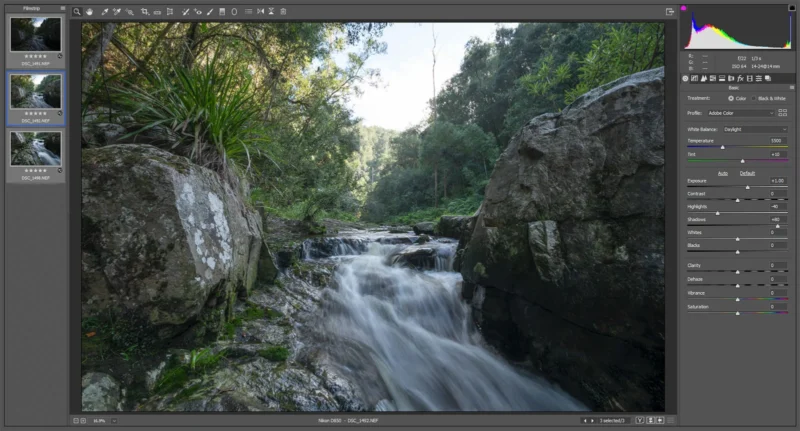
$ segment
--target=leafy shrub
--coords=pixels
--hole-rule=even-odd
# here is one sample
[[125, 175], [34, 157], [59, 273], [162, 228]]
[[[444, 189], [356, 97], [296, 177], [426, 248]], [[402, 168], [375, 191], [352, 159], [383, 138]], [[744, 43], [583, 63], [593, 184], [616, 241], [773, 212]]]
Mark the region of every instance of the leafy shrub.
[[[251, 87], [252, 79], [248, 71], [235, 68], [231, 65], [218, 64], [215, 57], [203, 65], [188, 69], [182, 66], [174, 65], [165, 73], [152, 72], [148, 86], [132, 84], [116, 89], [119, 98], [141, 127], [128, 136], [155, 130], [165, 130], [168, 138], [167, 150], [190, 158], [193, 162], [227, 174], [236, 173], [240, 175], [251, 171], [253, 159], [257, 156], [267, 157], [267, 142], [261, 126], [256, 121], [262, 108], [254, 101]], [[228, 179], [234, 181], [229, 174]]]

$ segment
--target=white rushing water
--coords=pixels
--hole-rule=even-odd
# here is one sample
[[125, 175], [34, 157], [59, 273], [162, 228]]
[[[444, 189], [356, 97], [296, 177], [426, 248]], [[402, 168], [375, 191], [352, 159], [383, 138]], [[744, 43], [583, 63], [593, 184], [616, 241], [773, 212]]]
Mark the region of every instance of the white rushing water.
[[409, 411], [576, 411], [587, 410], [583, 405], [543, 380], [520, 371], [486, 348], [471, 319], [469, 307], [460, 297], [461, 275], [452, 271], [452, 258], [455, 244], [428, 243], [424, 246], [436, 249], [435, 271], [422, 271], [388, 264], [391, 256], [408, 245], [388, 245], [372, 242], [365, 253], [343, 259], [334, 276], [334, 287], [325, 291], [323, 327], [319, 329], [325, 334], [334, 364], [349, 380], [356, 382], [366, 397], [378, 403], [378, 409]]
[[54, 166], [58, 166], [61, 164], [60, 157], [55, 154], [46, 148], [43, 140], [39, 139], [35, 139], [32, 141], [32, 145], [43, 165]]

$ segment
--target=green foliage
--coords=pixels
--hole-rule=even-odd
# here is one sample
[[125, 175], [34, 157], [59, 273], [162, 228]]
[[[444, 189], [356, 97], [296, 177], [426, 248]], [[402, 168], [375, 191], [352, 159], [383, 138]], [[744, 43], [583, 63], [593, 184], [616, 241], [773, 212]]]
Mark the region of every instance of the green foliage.
[[20, 75], [12, 74], [10, 78], [11, 85], [15, 87], [19, 87], [23, 89], [28, 93], [33, 92], [35, 87], [31, 75]]
[[426, 221], [435, 221], [444, 215], [472, 215], [477, 211], [483, 199], [477, 195], [471, 195], [460, 198], [451, 199], [445, 202], [439, 208], [429, 207], [416, 210], [391, 217], [386, 221], [390, 224], [411, 225]]
[[626, 23], [615, 26], [609, 26], [603, 35], [592, 43], [592, 48], [581, 61], [578, 69], [579, 83], [572, 89], [565, 93], [565, 103], [570, 104], [578, 97], [591, 89], [630, 74], [664, 65], [664, 29], [661, 23]]
[[216, 367], [222, 358], [224, 358], [224, 350], [216, 353], [215, 354], [211, 348], [204, 348], [197, 350], [193, 350], [190, 352], [189, 371], [194, 373], [199, 372], [203, 372], [209, 369]]
[[155, 388], [155, 393], [165, 394], [184, 388], [190, 377], [189, 371], [187, 370], [185, 366], [178, 366], [178, 367], [166, 369], [156, 383]]
[[57, 74], [51, 74], [53, 75], [48, 75], [44, 77], [37, 87], [36, 85], [35, 91], [40, 92], [47, 92], [51, 88], [56, 88], [60, 92], [61, 84], [61, 75]]
[[566, 62], [558, 66], [554, 66], [554, 58], [553, 54], [549, 54], [540, 60], [539, 68], [535, 73], [523, 76], [520, 81], [523, 85], [527, 86], [530, 92], [534, 96], [544, 98], [551, 104], [553, 109], [557, 111], [561, 109], [561, 105], [563, 96], [556, 90], [565, 83], [572, 77], [572, 68], [576, 61], [576, 57], [575, 53], [570, 53]]
[[[523, 23], [514, 28], [498, 26], [493, 40], [472, 39], [466, 44], [460, 69], [430, 100], [431, 118], [402, 133], [361, 125], [347, 106], [367, 86], [379, 84], [380, 72], [367, 67], [369, 58], [387, 50], [379, 40], [385, 23], [162, 23], [119, 25], [83, 96], [85, 113], [95, 110], [113, 111], [108, 121], [116, 121], [132, 113], [141, 139], [216, 170], [233, 184], [243, 178], [240, 189], [249, 197], [248, 204], [284, 217], [306, 221], [311, 227], [324, 218], [378, 222], [435, 217], [448, 212], [467, 213], [481, 200], [496, 159], [521, 126], [537, 115], [561, 109], [587, 90], [626, 74], [663, 65], [663, 25], [659, 23]], [[87, 47], [100, 36], [100, 25], [82, 25], [82, 44]]]
[[247, 71], [220, 63], [217, 57], [212, 57], [205, 65], [189, 69], [176, 64], [166, 73], [153, 72], [151, 86], [130, 85], [116, 89], [119, 96], [138, 123], [143, 125], [132, 134], [139, 134], [155, 128], [166, 128], [169, 137], [168, 150], [187, 156], [195, 163], [223, 172], [232, 165], [249, 172], [255, 156], [265, 154], [267, 140], [259, 133], [261, 128], [255, 121], [260, 110], [254, 103], [251, 87], [252, 80]]
[[311, 235], [323, 235], [326, 233], [327, 229], [325, 225], [323, 224], [313, 223], [309, 223], [308, 228], [308, 233]]
[[[194, 162], [214, 169], [233, 184], [238, 182], [251, 207], [290, 208], [300, 202], [299, 218], [320, 218], [328, 212], [356, 214], [361, 203], [352, 205], [356, 179], [353, 166], [347, 163], [359, 148], [357, 122], [345, 101], [360, 93], [362, 85], [371, 85], [379, 79], [379, 72], [365, 66], [369, 57], [384, 51], [386, 46], [377, 41], [387, 23], [233, 23], [160, 23], [116, 26], [112, 39], [83, 94], [83, 119], [98, 110], [115, 112], [106, 121], [118, 121], [132, 113], [136, 123], [137, 142], [148, 143], [191, 158]], [[100, 25], [81, 25], [83, 48], [91, 46], [100, 36]], [[333, 59], [343, 54], [347, 57], [346, 65]], [[342, 199], [326, 199], [337, 192]]]
[[33, 18], [12, 18], [11, 23], [12, 31], [21, 31], [25, 33], [26, 37], [32, 36], [35, 32], [35, 28], [33, 24]]
[[212, 369], [216, 368], [225, 357], [225, 350], [214, 353], [212, 348], [207, 347], [190, 351], [189, 363], [181, 363], [173, 359], [156, 382], [154, 388], [155, 392], [161, 394], [166, 394], [184, 389], [176, 396], [180, 398], [187, 398], [198, 390], [199, 387], [186, 386], [191, 379], [203, 376]]
[[283, 362], [287, 360], [290, 354], [289, 350], [285, 347], [281, 346], [272, 346], [267, 348], [259, 350], [258, 355], [272, 362]]
[[458, 125], [446, 122], [436, 122], [420, 133], [414, 130], [406, 131], [391, 141], [394, 159], [394, 163], [387, 164], [386, 172], [368, 197], [362, 219], [379, 222], [387, 220], [404, 223], [434, 219], [449, 211], [446, 204], [450, 200], [467, 199], [479, 202], [488, 179], [490, 171], [499, 153], [494, 137], [484, 132], [476, 124]]
[[424, 124], [405, 131], [390, 141], [389, 159], [383, 161], [377, 184], [373, 185], [364, 204], [362, 219], [370, 221], [409, 223], [434, 219], [446, 213], [471, 215], [479, 206], [495, 162], [512, 137], [527, 122], [539, 114], [560, 110], [586, 91], [628, 74], [663, 65], [663, 25], [659, 23], [524, 23], [514, 28], [497, 28], [494, 41], [471, 40], [467, 43], [460, 70], [446, 84], [431, 102], [433, 116]]
[[241, 318], [235, 318], [225, 323], [223, 329], [222, 333], [223, 339], [229, 340], [235, 338], [235, 332], [236, 328], [241, 326], [243, 322]]
[[[536, 71], [522, 77], [520, 81], [527, 88], [531, 95], [546, 99], [554, 110], [559, 110], [593, 88], [630, 74], [664, 65], [663, 54], [664, 32], [663, 25], [659, 23], [639, 23], [607, 24], [594, 24], [599, 36], [592, 41], [590, 49], [579, 58], [578, 52], [571, 52], [563, 62], [557, 64], [553, 53], [549, 53], [540, 59]], [[572, 83], [576, 78], [578, 82]]]

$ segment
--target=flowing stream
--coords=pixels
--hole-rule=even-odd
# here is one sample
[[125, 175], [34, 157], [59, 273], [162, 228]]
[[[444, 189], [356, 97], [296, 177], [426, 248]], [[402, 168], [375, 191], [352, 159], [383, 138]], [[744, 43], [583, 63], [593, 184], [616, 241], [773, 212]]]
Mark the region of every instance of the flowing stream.
[[43, 165], [54, 166], [58, 166], [61, 164], [60, 157], [49, 150], [45, 146], [43, 140], [39, 139], [35, 139], [32, 141], [32, 145]]
[[544, 380], [519, 370], [488, 349], [472, 322], [469, 305], [460, 297], [461, 275], [451, 269], [456, 244], [448, 239], [435, 240], [423, 245], [411, 245], [412, 235], [384, 235], [380, 237], [327, 238], [325, 242], [306, 243], [303, 248], [306, 260], [340, 259], [330, 289], [325, 289], [322, 321], [316, 330], [322, 332], [333, 365], [349, 380], [357, 384], [369, 402], [376, 402], [378, 410], [421, 411], [580, 411], [588, 408]]
[[33, 108], [48, 109], [53, 109], [52, 105], [51, 107], [46, 101], [45, 103], [44, 97], [42, 93], [33, 93], [32, 98], [31, 97]]

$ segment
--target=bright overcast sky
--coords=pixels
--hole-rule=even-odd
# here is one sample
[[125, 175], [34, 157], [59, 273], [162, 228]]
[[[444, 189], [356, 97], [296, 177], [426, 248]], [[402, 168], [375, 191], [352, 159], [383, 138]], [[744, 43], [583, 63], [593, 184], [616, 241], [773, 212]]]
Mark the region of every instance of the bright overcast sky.
[[[366, 86], [361, 87], [364, 93], [361, 97], [352, 99], [350, 105], [356, 116], [362, 118], [362, 124], [369, 126], [378, 126], [390, 129], [401, 130], [418, 123], [428, 115], [427, 101], [432, 97], [432, 36], [431, 23], [395, 23], [385, 29], [381, 41], [387, 44], [386, 54], [376, 55], [367, 61], [366, 67], [381, 70], [381, 85], [377, 88]], [[437, 36], [436, 45], [437, 58], [436, 63], [436, 87], [438, 93], [446, 81], [458, 72], [464, 55], [466, 42], [473, 37], [478, 37], [484, 40], [493, 40], [497, 24], [493, 23], [434, 23], [434, 30]], [[507, 26], [516, 26], [516, 24], [501, 24]]]
[[39, 85], [46, 76], [48, 76], [49, 75], [41, 74], [34, 74], [32, 75], [31, 76], [32, 80], [35, 85]]

